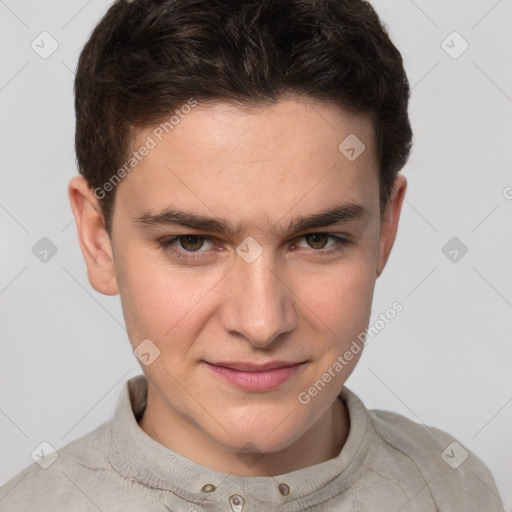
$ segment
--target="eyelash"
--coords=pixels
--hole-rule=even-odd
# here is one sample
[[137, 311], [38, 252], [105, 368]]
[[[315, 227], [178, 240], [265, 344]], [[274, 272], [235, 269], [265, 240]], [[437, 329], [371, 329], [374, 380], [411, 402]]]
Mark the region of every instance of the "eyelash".
[[[189, 236], [193, 236], [211, 241], [208, 236], [192, 234], [186, 234], [158, 240], [158, 245], [165, 250], [170, 252], [177, 257], [186, 260], [193, 260], [204, 257], [202, 254], [206, 251], [187, 251], [184, 249], [177, 249], [175, 246], [176, 242]], [[301, 236], [298, 238], [302, 239], [308, 236], [317, 235], [321, 235], [326, 236], [336, 242], [335, 244], [325, 249], [317, 249], [311, 248], [309, 249], [315, 253], [327, 255], [341, 250], [352, 243], [349, 239], [334, 234], [321, 232], [312, 232]]]

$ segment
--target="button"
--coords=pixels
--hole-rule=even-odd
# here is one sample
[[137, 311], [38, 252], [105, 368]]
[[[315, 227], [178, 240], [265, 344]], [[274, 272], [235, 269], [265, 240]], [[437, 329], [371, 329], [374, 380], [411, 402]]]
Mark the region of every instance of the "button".
[[212, 484], [206, 484], [202, 486], [201, 491], [206, 493], [210, 493], [216, 490], [216, 486]]
[[281, 495], [285, 496], [289, 495], [290, 491], [290, 489], [288, 485], [284, 483], [280, 483], [278, 486], [278, 489]]
[[237, 494], [230, 496], [229, 501], [231, 508], [233, 512], [242, 512], [243, 510], [244, 505], [244, 501], [243, 497]]

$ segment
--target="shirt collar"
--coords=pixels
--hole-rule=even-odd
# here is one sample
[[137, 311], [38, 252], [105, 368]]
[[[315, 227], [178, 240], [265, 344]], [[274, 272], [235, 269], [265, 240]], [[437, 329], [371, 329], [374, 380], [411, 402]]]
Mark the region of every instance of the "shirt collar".
[[146, 486], [167, 491], [199, 506], [207, 502], [229, 501], [233, 510], [246, 510], [237, 506], [238, 500], [255, 500], [270, 509], [297, 500], [302, 508], [308, 507], [344, 492], [357, 478], [370, 444], [370, 422], [367, 409], [354, 393], [344, 387], [339, 396], [347, 404], [350, 420], [350, 429], [345, 444], [337, 457], [313, 466], [274, 477], [243, 477], [215, 471], [195, 463], [160, 444], [145, 433], [137, 423], [146, 407], [147, 391], [147, 381], [144, 375], [137, 375], [126, 382], [119, 397], [114, 416], [105, 432], [104, 440], [106, 453], [114, 469], [127, 479], [135, 480]]

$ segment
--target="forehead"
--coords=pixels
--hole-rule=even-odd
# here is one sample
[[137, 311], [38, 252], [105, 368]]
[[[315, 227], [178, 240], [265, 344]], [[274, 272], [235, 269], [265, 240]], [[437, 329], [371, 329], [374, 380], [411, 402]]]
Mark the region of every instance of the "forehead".
[[262, 222], [271, 222], [284, 213], [295, 209], [315, 211], [320, 206], [340, 203], [344, 198], [353, 202], [362, 202], [369, 211], [378, 207], [378, 171], [373, 124], [368, 117], [353, 114], [335, 105], [310, 99], [291, 97], [265, 107], [241, 107], [226, 103], [208, 103], [181, 110], [158, 125], [138, 131], [132, 150], [140, 152], [144, 146], [151, 147], [123, 180], [116, 197], [133, 216], [148, 211], [157, 212], [170, 206], [222, 216], [243, 215]]
[[252, 156], [259, 158], [295, 150], [302, 146], [307, 149], [313, 146], [330, 146], [337, 148], [340, 142], [349, 135], [355, 135], [365, 144], [367, 149], [374, 149], [374, 125], [369, 116], [353, 113], [331, 102], [325, 102], [306, 97], [292, 96], [288, 95], [272, 105], [256, 106], [217, 102], [200, 103], [191, 108], [186, 101], [159, 124], [148, 128], [137, 130], [133, 147], [134, 151], [141, 146], [149, 135], [157, 145], [164, 145], [179, 155], [180, 151], [190, 152], [194, 149], [196, 159], [209, 154], [210, 149], [219, 162], [224, 154], [220, 150], [228, 150], [230, 162], [235, 155], [240, 163], [244, 163], [243, 159]]

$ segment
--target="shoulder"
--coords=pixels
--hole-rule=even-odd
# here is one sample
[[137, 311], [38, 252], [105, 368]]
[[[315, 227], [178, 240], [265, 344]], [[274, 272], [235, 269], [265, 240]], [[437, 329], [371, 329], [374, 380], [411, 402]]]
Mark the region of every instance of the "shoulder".
[[480, 458], [455, 438], [443, 430], [416, 422], [397, 413], [380, 410], [369, 410], [370, 421], [380, 441], [382, 458], [408, 459], [420, 474], [436, 505], [444, 506], [443, 510], [474, 510], [477, 506], [489, 512], [502, 512], [503, 508], [492, 474]]
[[80, 491], [81, 488], [93, 488], [101, 483], [106, 475], [112, 478], [112, 469], [106, 456], [103, 442], [105, 430], [110, 427], [110, 421], [101, 425], [86, 435], [69, 443], [55, 452], [43, 447], [39, 459], [23, 470], [17, 475], [0, 487], [0, 498], [1, 510], [7, 512], [21, 512], [37, 510], [41, 511], [52, 510], [89, 510], [90, 502], [87, 506], [87, 491]]

